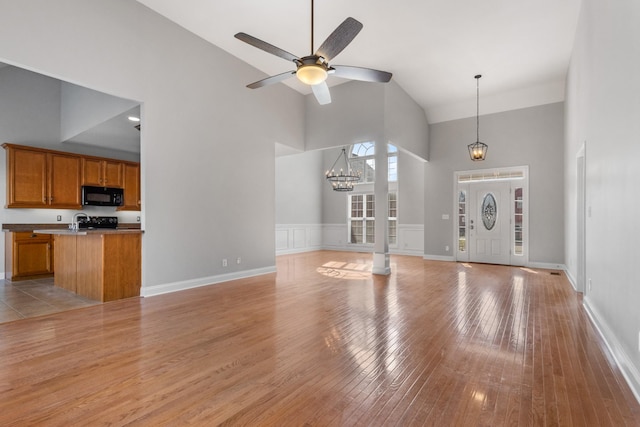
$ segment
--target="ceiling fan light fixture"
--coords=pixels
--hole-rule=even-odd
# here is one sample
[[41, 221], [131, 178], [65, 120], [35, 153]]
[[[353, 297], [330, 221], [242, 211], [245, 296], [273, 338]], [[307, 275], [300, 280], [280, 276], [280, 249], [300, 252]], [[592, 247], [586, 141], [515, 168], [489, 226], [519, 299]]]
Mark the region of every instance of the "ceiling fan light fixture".
[[324, 82], [328, 78], [328, 73], [326, 69], [322, 66], [318, 65], [301, 65], [296, 72], [296, 76], [301, 82], [311, 86], [319, 84]]

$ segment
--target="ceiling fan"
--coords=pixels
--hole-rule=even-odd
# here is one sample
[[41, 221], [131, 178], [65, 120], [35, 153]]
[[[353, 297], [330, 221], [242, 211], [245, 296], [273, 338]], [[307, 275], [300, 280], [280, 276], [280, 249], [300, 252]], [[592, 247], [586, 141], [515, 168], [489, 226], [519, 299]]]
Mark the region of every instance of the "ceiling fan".
[[[350, 44], [364, 26], [354, 18], [348, 17], [329, 35], [316, 52], [304, 57], [298, 57], [282, 49], [242, 32], [235, 34], [236, 38], [260, 49], [289, 61], [295, 62], [296, 70], [282, 73], [252, 83], [246, 86], [253, 89], [280, 82], [295, 75], [301, 82], [311, 86], [313, 92], [319, 104], [323, 105], [331, 103], [331, 97], [326, 81], [327, 77], [331, 75], [347, 79], [371, 82], [380, 82], [385, 83], [391, 80], [392, 74], [388, 72], [359, 67], [338, 65], [332, 66], [328, 63]], [[311, 0], [311, 53], [314, 48], [314, 1]]]

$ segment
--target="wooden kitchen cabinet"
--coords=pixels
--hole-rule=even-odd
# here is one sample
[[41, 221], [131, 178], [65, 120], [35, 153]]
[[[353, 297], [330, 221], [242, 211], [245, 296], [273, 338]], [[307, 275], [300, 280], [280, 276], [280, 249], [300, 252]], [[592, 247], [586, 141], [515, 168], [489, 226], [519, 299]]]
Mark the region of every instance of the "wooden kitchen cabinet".
[[38, 234], [31, 232], [10, 232], [5, 239], [5, 278], [14, 281], [38, 277], [50, 276], [54, 273], [53, 244], [51, 236], [46, 234]]
[[116, 209], [119, 211], [124, 210], [128, 210], [141, 211], [140, 179], [140, 165], [137, 163], [124, 163], [124, 204]]
[[123, 188], [124, 182], [124, 164], [121, 162], [104, 159], [86, 157], [82, 157], [82, 185], [106, 187]]
[[48, 208], [81, 209], [80, 176], [81, 157], [76, 155], [34, 148], [26, 148], [9, 144], [2, 144], [7, 153], [7, 208]]

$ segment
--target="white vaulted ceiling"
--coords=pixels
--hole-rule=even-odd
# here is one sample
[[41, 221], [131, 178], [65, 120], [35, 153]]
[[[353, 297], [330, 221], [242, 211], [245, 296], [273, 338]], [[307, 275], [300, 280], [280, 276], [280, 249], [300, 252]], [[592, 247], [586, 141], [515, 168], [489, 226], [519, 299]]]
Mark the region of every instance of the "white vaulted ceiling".
[[[425, 111], [431, 123], [475, 115], [475, 74], [483, 74], [480, 82], [481, 114], [509, 110], [564, 100], [564, 81], [570, 58], [581, 2], [577, 0], [445, 0], [316, 0], [315, 5], [315, 50], [346, 17], [351, 16], [364, 24], [364, 28], [351, 44], [334, 60], [331, 64], [361, 66], [392, 72], [393, 78]], [[215, 45], [270, 75], [294, 69], [293, 64], [248, 45], [234, 38], [234, 34], [242, 31], [299, 56], [310, 55], [310, 0], [240, 0], [236, 1], [190, 0], [137, 0], [145, 5]], [[292, 78], [284, 82], [304, 94], [309, 93], [309, 89]], [[346, 81], [330, 77], [329, 86]]]

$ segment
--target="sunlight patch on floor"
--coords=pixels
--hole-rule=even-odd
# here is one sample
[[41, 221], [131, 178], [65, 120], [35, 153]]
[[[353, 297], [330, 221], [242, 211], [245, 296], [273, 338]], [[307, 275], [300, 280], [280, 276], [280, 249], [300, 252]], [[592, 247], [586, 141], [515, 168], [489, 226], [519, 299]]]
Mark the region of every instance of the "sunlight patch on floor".
[[315, 270], [321, 274], [328, 277], [340, 279], [365, 280], [371, 277], [371, 273], [372, 265], [365, 263], [348, 263], [336, 261], [330, 261], [325, 263], [320, 267]]

